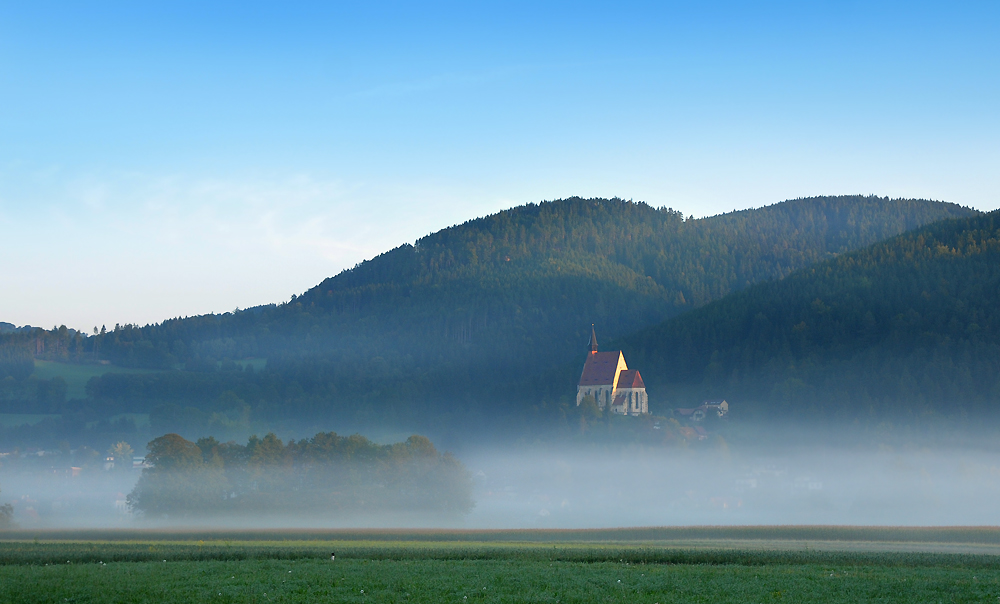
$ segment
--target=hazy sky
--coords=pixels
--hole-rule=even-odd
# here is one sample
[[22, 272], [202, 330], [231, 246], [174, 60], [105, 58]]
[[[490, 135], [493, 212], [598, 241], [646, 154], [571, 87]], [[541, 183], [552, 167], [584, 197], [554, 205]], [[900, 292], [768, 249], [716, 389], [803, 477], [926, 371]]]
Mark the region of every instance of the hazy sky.
[[1000, 208], [1000, 3], [899, 2], [695, 3], [463, 3], [437, 4], [192, 2], [50, 3], [0, 1], [0, 321], [88, 328], [279, 302], [366, 258], [435, 230], [510, 206], [574, 195], [634, 198], [701, 216], [808, 195], [868, 193], [943, 199], [982, 209]]

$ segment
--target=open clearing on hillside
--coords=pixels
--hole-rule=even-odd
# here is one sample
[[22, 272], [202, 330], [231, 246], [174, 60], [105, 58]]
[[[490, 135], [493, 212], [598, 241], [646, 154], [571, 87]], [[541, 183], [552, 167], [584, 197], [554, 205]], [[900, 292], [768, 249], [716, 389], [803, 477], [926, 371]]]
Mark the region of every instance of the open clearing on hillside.
[[0, 546], [0, 601], [8, 602], [456, 602], [775, 602], [1000, 602], [1000, 561], [997, 529], [896, 529], [833, 527], [684, 528], [575, 531], [157, 531], [126, 530], [41, 532], [19, 531], [5, 534]]
[[91, 378], [100, 376], [109, 373], [159, 373], [155, 370], [128, 368], [119, 367], [107, 364], [83, 364], [41, 360], [35, 359], [34, 364], [34, 376], [40, 379], [51, 379], [57, 377], [63, 378], [67, 385], [67, 399], [86, 398], [85, 386]]

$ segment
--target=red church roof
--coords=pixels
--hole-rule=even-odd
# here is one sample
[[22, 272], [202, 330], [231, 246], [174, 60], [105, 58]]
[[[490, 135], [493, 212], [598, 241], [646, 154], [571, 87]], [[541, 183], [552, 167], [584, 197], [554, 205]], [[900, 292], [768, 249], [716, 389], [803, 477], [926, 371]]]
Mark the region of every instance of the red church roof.
[[619, 389], [625, 388], [644, 389], [645, 388], [644, 383], [638, 370], [624, 370], [620, 372], [617, 387]]
[[588, 354], [580, 380], [579, 385], [585, 386], [612, 385], [618, 368], [619, 359], [621, 355], [621, 351], [614, 351], [612, 352], [596, 352]]

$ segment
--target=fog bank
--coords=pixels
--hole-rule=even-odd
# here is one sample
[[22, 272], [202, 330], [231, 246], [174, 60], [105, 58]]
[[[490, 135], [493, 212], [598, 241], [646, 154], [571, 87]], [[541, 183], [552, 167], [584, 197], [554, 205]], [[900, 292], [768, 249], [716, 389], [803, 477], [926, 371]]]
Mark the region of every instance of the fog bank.
[[129, 512], [125, 498], [136, 482], [139, 472], [77, 475], [67, 472], [0, 472], [1, 500], [15, 504], [14, 521], [22, 528], [185, 526], [254, 527], [310, 527], [593, 528], [631, 526], [800, 524], [885, 525], [1000, 525], [1000, 452], [981, 448], [942, 448], [899, 451], [884, 448], [783, 446], [733, 448], [707, 443], [700, 448], [607, 447], [595, 446], [513, 446], [467, 449], [458, 457], [472, 473], [475, 508], [467, 516], [391, 513], [270, 514], [266, 516], [228, 516], [224, 518], [164, 518], [152, 521]]
[[503, 453], [479, 452], [465, 460], [478, 477], [477, 506], [465, 520], [470, 527], [590, 528], [628, 526], [802, 524], [883, 525], [1000, 525], [1000, 510], [995, 503], [1000, 492], [1000, 453], [969, 449], [925, 450], [904, 453], [883, 449], [864, 450], [841, 448], [773, 447], [757, 451], [649, 449], [601, 450], [584, 447], [564, 450], [538, 447]]

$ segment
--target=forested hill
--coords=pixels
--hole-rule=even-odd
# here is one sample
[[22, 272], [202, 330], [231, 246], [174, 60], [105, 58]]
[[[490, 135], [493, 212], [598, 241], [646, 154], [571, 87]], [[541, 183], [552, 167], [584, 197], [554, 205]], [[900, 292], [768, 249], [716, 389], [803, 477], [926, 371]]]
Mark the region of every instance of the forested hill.
[[639, 366], [650, 390], [666, 405], [690, 403], [702, 397], [723, 397], [747, 415], [782, 415], [874, 420], [945, 416], [974, 418], [997, 414], [1000, 397], [1000, 211], [973, 217], [940, 222], [796, 272], [781, 281], [757, 285], [622, 340], [631, 365]]
[[[761, 281], [779, 279], [796, 270], [936, 220], [976, 214], [973, 210], [941, 202], [851, 196], [802, 199], [701, 219], [687, 219], [673, 210], [617, 199], [568, 199], [518, 207], [437, 232], [349, 269], [286, 303], [231, 313], [170, 320], [146, 327], [122, 326], [90, 338], [65, 330], [1, 335], [14, 380], [0, 390], [0, 400], [11, 413], [86, 409], [90, 418], [116, 413], [153, 411], [164, 431], [183, 431], [170, 422], [231, 411], [230, 417], [275, 421], [292, 418], [353, 420], [356, 427], [397, 423], [418, 431], [426, 429], [419, 422], [496, 426], [496, 418], [518, 416], [534, 405], [550, 404], [573, 393], [575, 376], [549, 383], [537, 381], [554, 367], [565, 367], [581, 354], [594, 322], [602, 342], [636, 331]], [[106, 360], [120, 366], [170, 370], [147, 374], [109, 373], [88, 383], [88, 401], [60, 406], [58, 399], [22, 383], [33, 356], [57, 360]], [[240, 370], [238, 359], [266, 358], [266, 368]]]
[[570, 199], [522, 206], [443, 230], [379, 256], [327, 280], [287, 304], [237, 313], [173, 320], [141, 329], [119, 330], [99, 342], [102, 355], [116, 363], [151, 366], [211, 359], [273, 356], [286, 353], [343, 353], [366, 362], [373, 358], [431, 368], [442, 363], [480, 361], [526, 366], [569, 359], [587, 339], [591, 322], [597, 324], [603, 337], [621, 336], [760, 281], [780, 278], [799, 268], [942, 218], [970, 215], [971, 211], [950, 203], [853, 196], [803, 199], [702, 219], [687, 219], [675, 211], [617, 199]]

